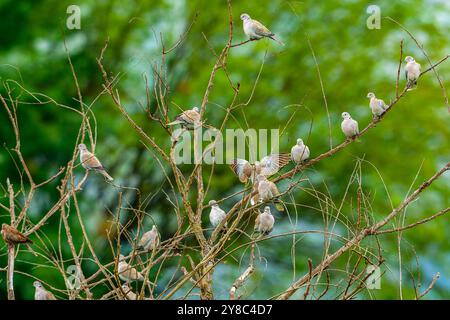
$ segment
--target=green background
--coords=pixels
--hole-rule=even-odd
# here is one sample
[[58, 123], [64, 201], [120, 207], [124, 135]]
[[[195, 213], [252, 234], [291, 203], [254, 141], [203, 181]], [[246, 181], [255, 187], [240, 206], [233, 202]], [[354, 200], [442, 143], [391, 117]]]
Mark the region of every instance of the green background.
[[[97, 121], [97, 154], [118, 184], [138, 188], [146, 200], [146, 229], [156, 222], [164, 240], [176, 231], [175, 213], [165, 198], [170, 189], [158, 164], [106, 94], [96, 98], [102, 90], [102, 76], [95, 60], [109, 37], [109, 46], [104, 58], [105, 65], [112, 74], [120, 73], [119, 89], [122, 103], [137, 122], [165, 148], [171, 143], [157, 123], [150, 121], [139, 105], [146, 103], [144, 73], [152, 81], [152, 67], [160, 63], [160, 32], [167, 48], [172, 46], [198, 13], [197, 19], [185, 41], [167, 57], [170, 111], [172, 119], [179, 111], [176, 104], [184, 109], [200, 104], [215, 60], [209, 46], [219, 53], [227, 41], [229, 24], [226, 1], [58, 1], [1, 1], [0, 6], [0, 78], [3, 84], [8, 83], [21, 102], [18, 110], [23, 154], [36, 181], [44, 181], [69, 160], [74, 149], [81, 118], [77, 113], [50, 102], [38, 104], [28, 92], [45, 94], [38, 99], [45, 102], [50, 97], [60, 104], [79, 109], [76, 90], [63, 44], [65, 39], [78, 79], [84, 103], [91, 105]], [[271, 128], [283, 130], [279, 149], [288, 152], [299, 136], [304, 139], [314, 157], [330, 149], [330, 132], [333, 147], [344, 140], [340, 125], [342, 111], [349, 111], [363, 129], [372, 119], [366, 96], [370, 90], [387, 102], [394, 99], [400, 40], [404, 38], [404, 54], [413, 56], [427, 69], [427, 60], [410, 37], [394, 22], [382, 18], [381, 29], [369, 30], [366, 25], [368, 4], [379, 5], [382, 17], [392, 17], [415, 35], [434, 62], [449, 54], [450, 8], [448, 1], [274, 1], [233, 1], [234, 43], [245, 40], [239, 15], [245, 11], [266, 25], [287, 44], [283, 47], [267, 39], [231, 49], [227, 67], [232, 81], [241, 85], [238, 103], [245, 103], [250, 97], [263, 61], [264, 65], [249, 105], [236, 111], [226, 128]], [[450, 116], [437, 80], [431, 71], [419, 81], [418, 89], [408, 93], [376, 128], [339, 153], [309, 168], [302, 174], [311, 180], [283, 199], [289, 203], [295, 201], [298, 206], [289, 205], [289, 216], [277, 212], [274, 234], [299, 230], [324, 230], [325, 222], [320, 209], [327, 211], [330, 226], [342, 205], [334, 232], [346, 237], [351, 233], [342, 221], [346, 221], [352, 231], [357, 218], [356, 203], [359, 178], [366, 198], [366, 213], [377, 220], [388, 214], [407, 194], [449, 161]], [[450, 298], [449, 217], [443, 216], [432, 222], [404, 232], [400, 241], [401, 261], [399, 265], [398, 235], [392, 234], [380, 236], [385, 262], [382, 267], [381, 290], [365, 291], [357, 297], [383, 299], [414, 298], [413, 283], [420, 279], [423, 291], [437, 271], [442, 275], [427, 298]], [[295, 279], [307, 272], [307, 258], [318, 264], [323, 254], [323, 237], [320, 233], [275, 238], [260, 244], [256, 273], [241, 292], [248, 298], [268, 298], [282, 291]], [[110, 261], [111, 253], [105, 231], [116, 212], [118, 190], [106, 184], [100, 176], [91, 175], [78, 200], [90, 239], [103, 263]], [[59, 289], [65, 289], [61, 275], [24, 250], [17, 257], [15, 281], [17, 299], [32, 299], [34, 291], [29, 273]], [[406, 209], [405, 225], [450, 206], [450, 176], [446, 174]], [[0, 112], [0, 200], [7, 206], [6, 177], [10, 178], [16, 189], [20, 184], [20, 175], [10, 154], [15, 140], [3, 106]], [[227, 298], [232, 282], [246, 267], [248, 251], [239, 250], [216, 269], [214, 290], [216, 298]], [[219, 126], [233, 95], [227, 77], [219, 70], [205, 117], [210, 125]], [[206, 201], [221, 198], [243, 188], [226, 166], [217, 166]], [[29, 220], [36, 223], [58, 198], [54, 183], [39, 191], [28, 213]], [[332, 286], [326, 297], [333, 298], [345, 284], [347, 263], [356, 261], [356, 256], [345, 255], [330, 267]], [[68, 30], [65, 26], [69, 4], [78, 4], [81, 9], [81, 30]], [[40, 230], [47, 236], [46, 243], [58, 247], [59, 213]], [[175, 271], [175, 260], [163, 266], [157, 291], [162, 289]], [[77, 249], [81, 247], [82, 237], [76, 215], [72, 210], [70, 219]], [[450, 63], [446, 62], [437, 69], [447, 87]], [[0, 299], [6, 299], [6, 272], [0, 272]], [[6, 267], [6, 245], [0, 243], [0, 268]], [[320, 72], [331, 123], [330, 130], [315, 57]], [[69, 267], [71, 256], [63, 236], [62, 252]], [[85, 274], [92, 274], [96, 269], [92, 263], [84, 262]], [[125, 194], [130, 204], [136, 206], [136, 199], [131, 192]], [[9, 222], [8, 212], [0, 211], [0, 222]], [[237, 199], [233, 197], [221, 206], [228, 210]], [[372, 238], [362, 244], [373, 249], [376, 242]], [[401, 296], [398, 276], [401, 269], [403, 280]], [[126, 222], [131, 213], [123, 212], [121, 221]], [[124, 252], [128, 249], [126, 239], [121, 239]], [[100, 295], [107, 288], [98, 286], [96, 294]], [[340, 241], [332, 240], [332, 250], [338, 247]], [[84, 172], [79, 166], [76, 170], [78, 179]], [[188, 165], [183, 167], [186, 173], [193, 168]], [[288, 186], [285, 182], [279, 186], [282, 191]], [[403, 70], [400, 85], [404, 86]], [[341, 203], [348, 186], [348, 194]]]

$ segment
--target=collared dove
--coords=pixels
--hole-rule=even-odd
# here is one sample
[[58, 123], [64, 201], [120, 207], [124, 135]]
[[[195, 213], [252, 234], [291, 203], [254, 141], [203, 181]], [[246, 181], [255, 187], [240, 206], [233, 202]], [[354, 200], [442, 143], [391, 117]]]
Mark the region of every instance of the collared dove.
[[380, 99], [376, 98], [375, 94], [371, 92], [369, 92], [366, 97], [370, 99], [370, 101], [369, 105], [372, 111], [373, 115], [374, 115], [377, 117], [384, 113], [387, 107], [384, 101]]
[[284, 46], [284, 43], [275, 37], [275, 34], [262, 24], [259, 21], [252, 19], [248, 14], [244, 13], [240, 15], [240, 18], [243, 22], [243, 26], [244, 32], [250, 40], [257, 40], [261, 39], [265, 37], [269, 38], [275, 41]]
[[137, 296], [138, 297], [136, 293], [134, 293], [127, 283], [126, 283], [122, 285], [123, 294], [124, 292], [125, 294], [127, 299], [130, 300], [137, 300]]
[[144, 281], [144, 276], [133, 267], [131, 266], [125, 261], [125, 257], [121, 254], [119, 257], [118, 270], [119, 278], [126, 282], [137, 281]]
[[259, 201], [262, 202], [270, 201], [274, 201], [276, 208], [280, 211], [284, 211], [284, 207], [283, 206], [280, 202], [282, 202], [277, 198], [280, 194], [280, 193], [275, 183], [269, 180], [263, 175], [262, 176], [261, 174], [257, 176], [256, 185], [257, 183], [257, 190], [259, 197]]
[[[219, 207], [218, 203], [214, 200], [209, 201], [209, 203], [211, 207], [210, 215], [209, 216], [211, 224], [214, 228], [218, 226], [225, 217], [226, 215], [225, 211]], [[224, 226], [226, 227], [226, 222]]]
[[241, 159], [234, 159], [231, 163], [231, 167], [242, 183], [246, 183], [249, 179], [253, 182], [255, 179], [256, 175], [260, 174], [266, 176], [270, 176], [276, 173], [290, 162], [290, 154], [272, 154], [262, 158], [261, 161], [256, 161], [254, 165], [251, 165], [247, 160]]
[[201, 122], [200, 120], [201, 118], [198, 107], [194, 107], [193, 109], [184, 111], [176, 117], [176, 120], [168, 124], [168, 126], [179, 124], [183, 127], [187, 128], [188, 129], [192, 129], [196, 126], [197, 126], [202, 123]]
[[78, 149], [79, 147], [80, 153], [80, 161], [83, 167], [87, 170], [93, 170], [98, 172], [104, 176], [107, 180], [112, 181], [113, 179], [106, 171], [99, 160], [98, 159], [94, 154], [88, 151], [86, 145], [84, 144], [79, 144]]
[[35, 294], [34, 299], [37, 300], [57, 300], [53, 293], [50, 293], [52, 292], [46, 290], [39, 281], [35, 281], [33, 284], [33, 285], [35, 288]]
[[274, 223], [275, 221], [269, 206], [264, 207], [264, 212], [258, 214], [257, 218], [256, 216], [255, 224], [254, 228], [255, 232], [258, 232], [264, 235], [268, 235], [273, 229]]
[[152, 251], [153, 250], [158, 247], [160, 241], [158, 231], [156, 225], [153, 225], [151, 230], [144, 233], [140, 240], [138, 244], [138, 250]]
[[414, 58], [408, 55], [405, 59], [406, 63], [405, 70], [405, 75], [407, 82], [407, 86], [410, 87], [417, 85], [417, 80], [419, 77], [421, 73], [421, 68], [420, 64], [416, 62]]
[[10, 245], [25, 244], [30, 251], [36, 256], [37, 256], [36, 252], [30, 247], [31, 246], [29, 245], [34, 243], [24, 234], [19, 231], [15, 228], [3, 222], [2, 227], [1, 234], [5, 242]]
[[297, 144], [292, 147], [291, 150], [291, 157], [292, 161], [298, 164], [308, 159], [310, 155], [310, 151], [308, 147], [309, 146], [304, 145], [304, 144], [303, 140], [299, 138], [298, 140], [297, 138]]
[[351, 118], [351, 117], [349, 113], [347, 112], [343, 112], [342, 115], [343, 120], [341, 124], [341, 128], [343, 132], [347, 138], [352, 138], [356, 137], [359, 133], [358, 122]]

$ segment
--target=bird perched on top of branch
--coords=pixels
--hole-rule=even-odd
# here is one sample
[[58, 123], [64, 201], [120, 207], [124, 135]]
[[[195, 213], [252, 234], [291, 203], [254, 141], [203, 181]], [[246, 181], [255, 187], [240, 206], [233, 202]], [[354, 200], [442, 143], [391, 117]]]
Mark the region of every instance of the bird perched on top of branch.
[[[209, 217], [211, 223], [214, 228], [218, 226], [225, 217], [226, 215], [225, 211], [219, 207], [218, 203], [214, 200], [210, 200], [209, 203], [210, 206], [211, 204], [211, 209]], [[224, 226], [226, 227], [226, 223]]]
[[119, 257], [118, 270], [119, 278], [126, 282], [137, 281], [144, 281], [144, 276], [138, 271], [133, 267], [128, 264], [125, 260], [125, 257], [121, 254]]
[[414, 58], [408, 55], [405, 59], [406, 63], [405, 70], [405, 76], [407, 81], [407, 85], [408, 87], [412, 87], [417, 85], [417, 80], [419, 77], [421, 72], [421, 68], [420, 64], [416, 62]]
[[156, 225], [153, 225], [152, 229], [151, 230], [144, 233], [139, 242], [138, 246], [138, 250], [142, 250], [149, 251], [153, 250], [158, 247], [160, 241], [158, 231]]
[[384, 101], [380, 99], [376, 98], [375, 94], [371, 92], [370, 91], [367, 95], [367, 98], [370, 98], [370, 102], [369, 105], [372, 111], [373, 115], [377, 116], [377, 117], [384, 113], [387, 107]]
[[39, 281], [35, 281], [33, 284], [33, 285], [35, 288], [35, 297], [34, 295], [35, 300], [57, 300], [53, 293], [50, 293], [52, 292], [46, 290]]
[[86, 145], [84, 144], [79, 144], [78, 149], [79, 147], [80, 153], [80, 161], [83, 167], [87, 170], [93, 170], [98, 172], [104, 176], [107, 180], [112, 181], [113, 179], [106, 171], [99, 160], [98, 159], [94, 154], [88, 151]]
[[298, 164], [308, 159], [310, 155], [310, 151], [308, 146], [304, 145], [304, 144], [303, 140], [299, 138], [298, 140], [297, 138], [297, 144], [292, 147], [291, 150], [291, 155], [292, 161]]
[[256, 161], [254, 165], [251, 165], [247, 160], [241, 159], [233, 159], [230, 165], [232, 169], [238, 177], [242, 183], [246, 183], [249, 178], [252, 182], [255, 181], [256, 175], [260, 174], [264, 176], [270, 176], [276, 173], [290, 162], [290, 154], [272, 154], [262, 158], [261, 161]]
[[348, 112], [343, 112], [342, 115], [343, 120], [341, 124], [341, 128], [343, 132], [347, 138], [352, 138], [356, 137], [359, 133], [358, 122], [352, 118]]
[[257, 176], [254, 188], [257, 192], [257, 196], [256, 196], [251, 200], [251, 204], [254, 206], [256, 198], [260, 202], [273, 201], [278, 211], [284, 211], [284, 207], [281, 201], [278, 197], [280, 193], [275, 183], [269, 180], [263, 175], [259, 174]]
[[240, 19], [243, 21], [243, 25], [244, 33], [248, 36], [250, 40], [257, 40], [261, 39], [265, 37], [269, 38], [275, 41], [284, 46], [284, 43], [275, 37], [275, 34], [272, 32], [266, 27], [258, 21], [251, 18], [248, 14], [244, 13], [240, 15]]
[[269, 206], [264, 207], [264, 212], [258, 214], [257, 218], [256, 216], [255, 224], [254, 228], [255, 232], [258, 232], [264, 235], [268, 235], [273, 229], [274, 225], [274, 218], [272, 214]]
[[201, 125], [201, 118], [198, 107], [194, 107], [194, 108], [190, 110], [186, 110], [177, 116], [175, 121], [168, 123], [168, 126], [179, 124], [183, 127], [187, 129], [194, 129], [194, 127], [199, 125], [200, 123]]
[[36, 252], [31, 248], [29, 244], [33, 244], [33, 242], [24, 234], [19, 231], [15, 228], [3, 222], [2, 227], [1, 234], [5, 242], [10, 245], [25, 244], [30, 251], [36, 256], [37, 256]]

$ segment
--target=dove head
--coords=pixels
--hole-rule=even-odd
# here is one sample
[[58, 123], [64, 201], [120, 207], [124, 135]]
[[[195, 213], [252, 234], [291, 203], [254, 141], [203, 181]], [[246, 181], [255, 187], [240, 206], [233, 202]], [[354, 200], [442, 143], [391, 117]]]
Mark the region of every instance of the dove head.
[[157, 229], [156, 225], [153, 225], [152, 227], [152, 231], [157, 231]]
[[36, 282], [33, 282], [33, 286], [36, 288], [42, 288], [42, 284], [38, 281], [34, 281]]
[[87, 148], [85, 144], [79, 144], [78, 147], [80, 151], [87, 151]]
[[415, 60], [413, 57], [409, 56], [408, 55], [405, 59], [406, 62], [414, 62]]
[[240, 19], [244, 21], [250, 20], [250, 16], [248, 14], [244, 13], [240, 15]]
[[198, 107], [194, 107], [192, 110], [196, 112], [199, 112], [199, 108]]
[[271, 214], [271, 211], [269, 206], [266, 206], [264, 209], [264, 213]]
[[119, 262], [125, 261], [125, 256], [121, 254], [119, 256]]
[[130, 289], [129, 285], [126, 283], [125, 282], [122, 286], [122, 289], [126, 292], [128, 292]]
[[375, 94], [371, 92], [370, 91], [367, 95], [367, 98], [375, 98]]
[[347, 112], [343, 112], [342, 114], [342, 118], [345, 119], [351, 119], [351, 117], [349, 113]]
[[303, 140], [299, 138], [297, 140], [297, 145], [301, 146], [302, 145], [304, 144]]
[[217, 206], [217, 201], [213, 200], [210, 200], [209, 203], [210, 206]]

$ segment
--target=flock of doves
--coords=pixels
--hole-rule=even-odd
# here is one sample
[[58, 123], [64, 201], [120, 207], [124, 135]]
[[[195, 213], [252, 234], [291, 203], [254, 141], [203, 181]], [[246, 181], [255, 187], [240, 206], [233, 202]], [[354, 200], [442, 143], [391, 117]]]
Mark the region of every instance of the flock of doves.
[[[304, 143], [302, 139], [297, 139], [297, 143], [292, 148], [290, 154], [271, 154], [252, 164], [243, 159], [234, 159], [230, 165], [242, 183], [252, 182], [254, 195], [251, 199], [251, 206], [258, 203], [273, 202], [278, 211], [284, 211], [284, 207], [278, 199], [280, 193], [275, 183], [267, 179], [291, 161], [297, 164], [306, 162], [310, 155], [310, 150]], [[128, 285], [130, 281], [144, 281], [145, 279], [141, 272], [127, 263], [125, 255], [120, 255], [117, 268], [119, 278], [126, 282], [120, 287], [128, 299], [134, 300], [138, 298]], [[258, 21], [251, 18], [248, 14], [244, 13], [240, 17], [243, 22], [243, 31], [251, 41], [268, 38], [284, 45], [271, 31]], [[101, 174], [109, 181], [113, 180], [96, 156], [88, 150], [85, 144], [79, 144], [80, 162], [85, 170], [92, 170]], [[9, 246], [24, 244], [36, 255], [29, 245], [34, 243], [25, 234], [19, 231], [13, 226], [3, 223], [1, 233], [4, 240]], [[190, 130], [202, 125], [199, 109], [195, 106], [193, 109], [184, 111], [172, 122], [167, 125], [180, 125], [184, 128]], [[256, 216], [254, 230], [262, 235], [268, 235], [272, 230], [275, 222], [269, 206], [265, 206], [264, 211]], [[154, 224], [152, 229], [143, 234], [138, 244], [137, 250], [149, 252], [159, 246], [160, 238], [157, 228]], [[405, 74], [408, 88], [415, 86], [421, 73], [421, 66], [410, 56], [406, 56]], [[352, 118], [348, 112], [343, 112], [341, 128], [347, 139], [355, 139], [359, 134], [358, 122]], [[215, 200], [210, 200], [209, 204], [211, 208], [209, 219], [215, 229], [226, 217], [226, 213]], [[383, 100], [376, 98], [375, 94], [371, 92], [366, 95], [370, 100], [369, 105], [374, 117], [379, 117], [386, 111], [388, 107]], [[35, 288], [35, 300], [56, 300], [54, 294], [44, 288], [40, 281], [36, 281], [32, 284]]]

